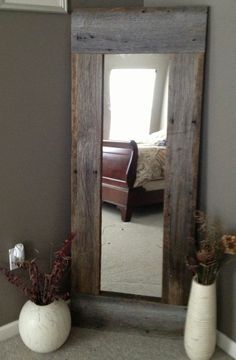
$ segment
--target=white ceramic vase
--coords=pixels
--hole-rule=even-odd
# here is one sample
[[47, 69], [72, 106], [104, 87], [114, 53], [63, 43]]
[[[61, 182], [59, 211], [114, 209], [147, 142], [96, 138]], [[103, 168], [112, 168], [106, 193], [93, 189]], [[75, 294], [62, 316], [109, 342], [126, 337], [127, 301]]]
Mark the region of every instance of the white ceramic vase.
[[26, 346], [33, 351], [40, 353], [46, 353], [51, 352], [59, 348], [65, 342], [69, 335], [71, 328], [71, 318], [70, 311], [67, 304], [63, 301], [55, 301], [48, 305], [37, 305], [31, 301], [27, 301], [20, 312], [19, 323], [19, 332], [22, 339]]
[[203, 285], [198, 283], [194, 276], [192, 283], [188, 305], [186, 319], [184, 337], [184, 346], [189, 359], [194, 360], [209, 360], [212, 356], [215, 350], [216, 342], [216, 285], [215, 281], [212, 285]]

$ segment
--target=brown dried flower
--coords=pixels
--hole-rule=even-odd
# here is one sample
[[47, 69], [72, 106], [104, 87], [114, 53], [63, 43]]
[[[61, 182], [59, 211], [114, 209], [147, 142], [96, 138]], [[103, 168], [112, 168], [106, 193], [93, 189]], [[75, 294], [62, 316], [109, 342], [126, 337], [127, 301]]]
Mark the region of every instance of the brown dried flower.
[[215, 257], [215, 250], [213, 249], [202, 249], [196, 252], [196, 257], [199, 263], [207, 264], [213, 261], [214, 261]]
[[224, 262], [225, 254], [236, 255], [236, 234], [226, 234], [222, 235], [222, 231], [219, 223], [215, 221], [216, 222], [210, 222], [207, 216], [201, 210], [196, 212], [195, 220], [197, 231], [198, 237], [198, 246], [195, 252], [194, 256], [195, 260], [193, 260], [192, 256], [187, 258], [187, 266], [193, 273], [197, 275], [198, 282], [202, 284], [208, 285], [214, 282], [216, 278], [221, 266]]
[[225, 254], [229, 254], [234, 255], [236, 254], [236, 235], [234, 234], [226, 234], [222, 236], [220, 243], [222, 250]]

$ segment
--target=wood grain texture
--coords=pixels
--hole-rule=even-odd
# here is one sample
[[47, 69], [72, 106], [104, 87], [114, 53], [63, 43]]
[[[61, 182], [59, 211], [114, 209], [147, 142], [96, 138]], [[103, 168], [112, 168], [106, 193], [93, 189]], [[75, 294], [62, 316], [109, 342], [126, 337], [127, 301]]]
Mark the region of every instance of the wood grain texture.
[[103, 55], [74, 55], [72, 59], [72, 133], [73, 131], [72, 141], [72, 228], [77, 234], [76, 240], [73, 244], [72, 253], [72, 287], [78, 292], [90, 294], [98, 294], [100, 287], [100, 259], [101, 255], [100, 242], [101, 212], [101, 165], [102, 119], [103, 63]]
[[163, 300], [165, 303], [178, 304], [187, 304], [191, 278], [190, 270], [186, 269], [186, 258], [190, 251], [192, 246], [188, 241], [189, 237], [194, 235], [194, 214], [196, 207], [198, 168], [201, 116], [204, 54], [179, 54], [172, 57], [170, 76], [169, 93], [168, 138], [167, 158], [165, 178], [166, 178], [166, 183], [164, 213], [164, 231], [163, 286]]
[[203, 52], [205, 48], [207, 7], [186, 7], [164, 8], [159, 8], [95, 9], [80, 9], [72, 13], [72, 35], [71, 39], [72, 45], [72, 52], [83, 53], [184, 53]]
[[[203, 71], [207, 17], [207, 7], [192, 8], [150, 9], [80, 10], [72, 15], [72, 52], [89, 53], [153, 53], [157, 52], [176, 53], [172, 56], [170, 76], [168, 116], [168, 139], [164, 220], [163, 281], [163, 302], [171, 304], [186, 304], [189, 291], [191, 274], [186, 268], [186, 256], [191, 248], [187, 238], [194, 233], [193, 216], [196, 206], [201, 114]], [[74, 292], [98, 294], [100, 283], [100, 248], [101, 244], [100, 231], [101, 180], [102, 104], [103, 96], [102, 89], [103, 55], [82, 55], [74, 54], [72, 58], [72, 198], [72, 229], [77, 231], [77, 237], [72, 250], [72, 288]]]
[[71, 128], [71, 224], [72, 232], [77, 232], [78, 223], [77, 225], [78, 218], [78, 212], [77, 189], [77, 153], [78, 131], [78, 98], [77, 94], [78, 88], [78, 78], [77, 74], [79, 70], [78, 71], [79, 59], [79, 55], [73, 54], [71, 61], [71, 74], [72, 78], [71, 89], [72, 93], [71, 94], [71, 117], [72, 121]]
[[78, 326], [89, 326], [109, 329], [110, 328], [129, 328], [135, 329], [138, 331], [152, 331], [156, 334], [167, 335], [177, 335], [182, 336], [184, 327], [186, 312], [186, 308], [179, 306], [171, 306], [151, 301], [136, 299], [131, 299], [118, 296], [114, 294], [111, 296], [99, 295], [101, 296], [91, 296], [72, 294], [72, 313], [73, 325]]

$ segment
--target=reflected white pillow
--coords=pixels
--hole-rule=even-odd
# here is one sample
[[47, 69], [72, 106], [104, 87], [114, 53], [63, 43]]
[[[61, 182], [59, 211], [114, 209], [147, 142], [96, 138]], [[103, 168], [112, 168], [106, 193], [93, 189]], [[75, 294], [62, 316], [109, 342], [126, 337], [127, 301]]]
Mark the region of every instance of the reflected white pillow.
[[138, 142], [142, 144], [155, 145], [159, 145], [159, 142], [165, 140], [166, 140], [167, 137], [166, 130], [161, 130], [150, 134], [147, 136], [141, 141]]

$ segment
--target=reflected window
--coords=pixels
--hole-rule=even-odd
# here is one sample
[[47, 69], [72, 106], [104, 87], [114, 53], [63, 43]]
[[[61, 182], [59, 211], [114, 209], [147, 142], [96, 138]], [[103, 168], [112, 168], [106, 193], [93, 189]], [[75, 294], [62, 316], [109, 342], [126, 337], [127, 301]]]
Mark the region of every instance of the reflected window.
[[156, 69], [113, 69], [110, 74], [110, 106], [111, 116], [110, 133], [109, 138], [115, 140], [128, 140], [132, 139], [137, 141], [144, 136], [149, 134], [152, 111], [154, 89], [156, 78]]

